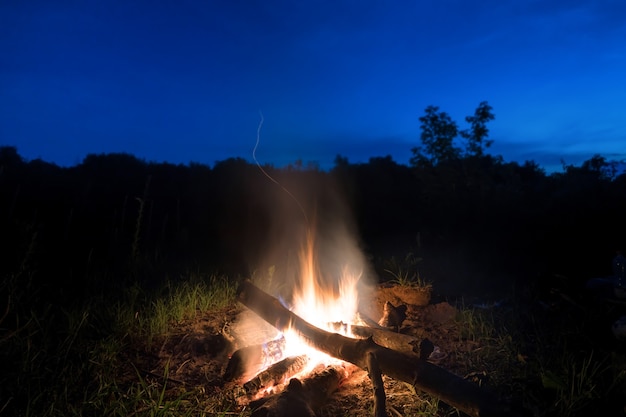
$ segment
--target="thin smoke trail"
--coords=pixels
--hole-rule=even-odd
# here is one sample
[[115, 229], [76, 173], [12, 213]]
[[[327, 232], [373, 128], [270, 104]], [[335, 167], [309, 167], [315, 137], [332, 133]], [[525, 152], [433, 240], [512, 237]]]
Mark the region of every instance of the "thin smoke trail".
[[258, 161], [256, 157], [256, 151], [259, 145], [260, 141], [260, 133], [264, 120], [263, 114], [260, 111], [260, 121], [257, 128], [257, 133], [256, 142], [252, 153], [253, 159], [261, 172], [270, 180], [277, 185], [294, 200], [297, 205], [302, 213], [304, 217], [307, 224], [309, 223], [308, 217], [304, 209], [298, 199], [285, 187], [267, 173], [262, 167]]

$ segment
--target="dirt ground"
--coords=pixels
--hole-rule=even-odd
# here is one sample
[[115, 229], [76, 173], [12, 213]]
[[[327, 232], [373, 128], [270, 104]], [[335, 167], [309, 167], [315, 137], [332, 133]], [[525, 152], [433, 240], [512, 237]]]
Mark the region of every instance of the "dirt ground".
[[[154, 342], [148, 352], [128, 352], [129, 359], [148, 380], [163, 381], [165, 375], [168, 396], [175, 396], [191, 392], [195, 407], [210, 415], [244, 415], [250, 410], [248, 397], [243, 396], [241, 387], [250, 375], [232, 382], [225, 382], [223, 376], [231, 355], [245, 344], [264, 343], [275, 331], [245, 307], [238, 304], [220, 310], [200, 313], [195, 319], [176, 324], [168, 335]], [[436, 347], [428, 360], [449, 371], [484, 386], [497, 387], [506, 376], [500, 374], [503, 368], [509, 372], [511, 366], [522, 366], [520, 359], [509, 352], [496, 352], [497, 363], [487, 361], [480, 351], [489, 348], [469, 335], [459, 319], [459, 309], [445, 301], [432, 301], [429, 294], [419, 294], [404, 287], [387, 287], [373, 290], [361, 304], [368, 315], [376, 320], [381, 317], [385, 301], [407, 305], [406, 318], [399, 330], [400, 333], [429, 339]], [[366, 372], [350, 365], [350, 374], [319, 412], [318, 416], [360, 416], [373, 415], [373, 389]], [[383, 376], [388, 414], [396, 416], [432, 415], [456, 415], [456, 411], [425, 393], [418, 392], [409, 384]], [[513, 395], [514, 387], [510, 384], [503, 384], [509, 388], [496, 390], [505, 397]]]

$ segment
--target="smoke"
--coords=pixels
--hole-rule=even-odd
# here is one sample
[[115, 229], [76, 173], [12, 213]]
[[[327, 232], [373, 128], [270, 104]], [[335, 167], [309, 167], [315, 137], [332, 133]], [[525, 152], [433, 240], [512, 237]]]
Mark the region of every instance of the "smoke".
[[271, 225], [265, 251], [261, 250], [259, 264], [252, 270], [272, 271], [270, 278], [273, 282], [278, 265], [282, 266], [278, 271], [277, 280], [279, 289], [288, 297], [302, 274], [303, 253], [312, 252], [316, 276], [320, 285], [329, 290], [335, 291], [341, 276], [347, 274], [360, 276], [363, 283], [370, 277], [370, 269], [362, 252], [359, 247], [358, 235], [352, 215], [349, 210], [343, 194], [333, 182], [330, 175], [313, 170], [295, 170], [286, 174], [282, 171], [272, 176], [263, 168], [255, 156], [259, 146], [261, 129], [265, 120], [261, 112], [257, 129], [256, 142], [252, 152], [252, 156], [260, 172], [268, 181], [276, 186], [271, 193], [265, 194], [268, 217]]
[[[360, 247], [355, 223], [343, 194], [326, 172], [306, 171], [280, 171], [273, 173], [276, 187], [270, 191], [264, 187], [259, 187], [253, 199], [264, 202], [256, 207], [263, 210], [262, 218], [268, 222], [264, 238], [256, 241], [259, 246], [253, 268], [256, 272], [252, 277], [254, 283], [283, 302], [287, 308], [292, 309], [306, 320], [315, 323], [315, 319], [321, 319], [321, 325], [337, 321], [352, 322], [358, 308], [354, 291], [346, 291], [346, 283], [351, 284], [358, 278], [356, 292], [366, 288], [371, 276], [370, 267]], [[258, 351], [263, 351], [268, 342], [279, 337], [273, 329], [249, 311], [245, 311], [232, 326], [231, 333], [234, 337], [238, 348], [251, 347], [237, 352], [239, 362], [248, 376], [260, 371], [265, 364]], [[352, 316], [347, 318], [344, 312], [351, 311]], [[316, 305], [315, 301], [321, 302], [321, 309]], [[288, 189], [290, 193], [283, 192], [283, 188]], [[310, 302], [302, 304], [303, 298]], [[339, 312], [336, 318], [334, 312]]]
[[290, 190], [290, 194], [273, 192], [265, 197], [270, 198], [266, 203], [270, 224], [268, 236], [263, 245], [255, 270], [260, 272], [273, 270], [271, 279], [273, 286], [270, 291], [288, 301], [293, 290], [298, 285], [303, 272], [303, 257], [310, 251], [317, 281], [325, 289], [336, 293], [341, 277], [347, 274], [361, 277], [361, 284], [366, 284], [371, 276], [371, 269], [362, 250], [354, 218], [345, 199], [345, 195], [329, 174], [317, 171], [303, 171], [285, 172], [281, 171], [275, 179], [281, 187]]
[[[361, 248], [355, 221], [344, 193], [330, 174], [321, 171], [297, 168], [277, 170], [262, 167], [254, 158], [258, 169], [256, 177], [247, 182], [249, 205], [255, 208], [249, 212], [250, 218], [241, 223], [256, 231], [250, 235], [254, 240], [242, 242], [241, 247], [248, 249], [248, 261], [252, 279], [255, 284], [279, 299], [289, 308], [293, 307], [294, 299], [302, 296], [302, 292], [314, 288], [315, 296], [323, 293], [325, 299], [337, 300], [341, 303], [353, 305], [356, 313], [356, 297], [344, 291], [347, 276], [353, 284], [358, 277], [357, 291], [368, 287], [372, 276], [371, 268]], [[271, 339], [276, 336], [254, 317], [247, 314], [241, 316], [239, 321], [233, 325], [233, 332], [239, 336], [237, 342], [238, 347], [261, 343], [261, 339], [253, 339], [255, 334]], [[245, 351], [241, 356], [249, 373], [256, 367], [248, 364], [253, 362]], [[253, 158], [259, 141], [258, 134], [262, 125], [261, 119]], [[339, 320], [350, 321], [355, 317], [343, 317]], [[304, 278], [313, 276], [314, 285]], [[312, 310], [304, 313], [320, 315]], [[347, 299], [339, 299], [340, 295]]]

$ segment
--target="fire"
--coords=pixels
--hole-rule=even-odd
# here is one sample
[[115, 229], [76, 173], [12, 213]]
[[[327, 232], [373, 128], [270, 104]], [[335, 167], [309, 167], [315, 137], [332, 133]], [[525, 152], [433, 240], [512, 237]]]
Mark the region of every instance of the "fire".
[[293, 312], [318, 327], [330, 330], [328, 324], [334, 322], [351, 323], [356, 316], [358, 308], [358, 296], [357, 285], [360, 275], [351, 274], [346, 266], [337, 282], [332, 279], [323, 281], [314, 250], [313, 234], [308, 234], [307, 243], [301, 256], [301, 263], [302, 269], [301, 280], [293, 295]]
[[[354, 242], [343, 233], [325, 241], [323, 246], [316, 245], [315, 236], [311, 231], [303, 236], [301, 249], [297, 261], [297, 272], [291, 276], [296, 281], [289, 285], [284, 281], [270, 291], [280, 293], [278, 297], [283, 306], [312, 325], [329, 332], [338, 332], [347, 337], [354, 337], [350, 331], [351, 324], [361, 324], [358, 315], [359, 293], [364, 265], [360, 252], [355, 250]], [[294, 328], [286, 330], [281, 326], [282, 332], [276, 333], [276, 329], [267, 329], [267, 323], [257, 323], [252, 316], [249, 320], [240, 321], [235, 332], [240, 335], [239, 340], [245, 347], [237, 351], [230, 360], [225, 375], [239, 377], [247, 381], [243, 386], [250, 394], [260, 388], [259, 394], [271, 392], [274, 386], [285, 383], [290, 378], [302, 378], [327, 366], [335, 365], [347, 372], [350, 367], [340, 360], [332, 357], [317, 349], [300, 336]], [[340, 228], [333, 228], [332, 233], [343, 232]], [[282, 374], [283, 368], [292, 368]], [[273, 288], [269, 280], [269, 287]]]
[[[341, 275], [337, 277], [325, 277], [319, 267], [319, 261], [316, 255], [313, 233], [307, 233], [306, 242], [300, 254], [300, 274], [299, 279], [294, 289], [291, 310], [296, 314], [315, 326], [328, 331], [337, 331], [332, 328], [331, 323], [343, 323], [347, 325], [345, 336], [350, 336], [349, 326], [354, 323], [357, 316], [358, 306], [358, 292], [357, 285], [362, 273], [351, 272], [347, 265], [343, 267]], [[308, 370], [321, 364], [327, 365], [336, 363], [339, 361], [312, 348], [294, 332], [290, 331], [285, 333], [287, 356], [293, 355], [306, 354], [311, 358]]]

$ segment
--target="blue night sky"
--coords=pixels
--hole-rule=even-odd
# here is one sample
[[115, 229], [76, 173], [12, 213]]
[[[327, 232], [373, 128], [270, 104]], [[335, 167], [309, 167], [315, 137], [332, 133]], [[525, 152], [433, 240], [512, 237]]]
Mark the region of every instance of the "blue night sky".
[[300, 159], [329, 169], [338, 153], [352, 162], [367, 162], [370, 157], [391, 155], [396, 162], [406, 164], [419, 140], [419, 119], [428, 105], [437, 105], [465, 129], [465, 116], [471, 115], [481, 101], [489, 101], [497, 118], [490, 123], [491, 153], [502, 155], [506, 161], [534, 160], [548, 171], [561, 170], [561, 162], [576, 165], [598, 153], [609, 159], [626, 159], [626, 0], [546, 0], [320, 1], [225, 0], [187, 1], [36, 1], [2, 0], [0, 10], [0, 145], [16, 146], [26, 160], [38, 158], [64, 166], [77, 165], [89, 153], [127, 152], [148, 161], [180, 163], [198, 162], [210, 165], [230, 157], [242, 157], [251, 161], [261, 111], [265, 119], [256, 156], [260, 162], [282, 166]]

